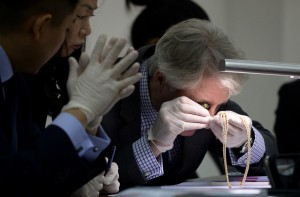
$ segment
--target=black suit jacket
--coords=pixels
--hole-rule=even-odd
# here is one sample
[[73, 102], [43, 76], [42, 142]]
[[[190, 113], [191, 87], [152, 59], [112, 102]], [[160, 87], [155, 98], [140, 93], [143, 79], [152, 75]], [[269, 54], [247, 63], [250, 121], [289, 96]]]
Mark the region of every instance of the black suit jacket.
[[[104, 116], [102, 123], [104, 128], [112, 140], [112, 144], [117, 145], [117, 149], [115, 161], [119, 166], [119, 170], [121, 190], [130, 187], [140, 185], [166, 185], [179, 183], [186, 180], [186, 179], [193, 178], [197, 169], [201, 163], [207, 151], [210, 150], [218, 155], [222, 157], [222, 144], [216, 138], [210, 130], [204, 129], [195, 133], [192, 137], [183, 137], [183, 146], [182, 144], [183, 156], [181, 162], [173, 169], [166, 168], [164, 176], [154, 179], [147, 183], [136, 162], [133, 152], [132, 143], [141, 137], [141, 123], [140, 92], [139, 83], [137, 83], [133, 94], [117, 103], [108, 114]], [[274, 137], [270, 132], [263, 128], [261, 124], [253, 120], [253, 125], [260, 131], [265, 140], [266, 148], [267, 149], [266, 154], [271, 155], [275, 154], [277, 151], [276, 143]], [[231, 101], [220, 107], [220, 110], [229, 110], [237, 112], [237, 113], [247, 115], [236, 103]], [[140, 56], [137, 60], [143, 61], [153, 54], [154, 46], [142, 48], [139, 52]], [[251, 166], [249, 173], [259, 175], [264, 174], [262, 163], [261, 162]], [[238, 167], [237, 169], [244, 172], [244, 168]], [[226, 161], [230, 161], [229, 157]]]
[[276, 111], [276, 117], [274, 129], [277, 139], [279, 152], [287, 154], [288, 153], [300, 153], [299, 133], [300, 131], [299, 123], [300, 97], [300, 80], [296, 80], [285, 84], [280, 88], [278, 95], [279, 95], [279, 100], [278, 105]]
[[[2, 194], [8, 194], [8, 196], [69, 196], [73, 191], [104, 170], [105, 166], [104, 159], [101, 154], [95, 162], [91, 163], [79, 158], [77, 153], [68, 137], [62, 129], [56, 126], [50, 126], [46, 129], [42, 129], [35, 124], [32, 118], [28, 90], [26, 82], [21, 74], [16, 73], [12, 79], [16, 86], [6, 91], [14, 93], [15, 99], [11, 106], [4, 102], [3, 96], [1, 87], [1, 95], [0, 144], [0, 189]], [[11, 122], [12, 118], [11, 114], [15, 114], [16, 136], [13, 136], [13, 131]], [[17, 140], [17, 151], [12, 148], [12, 140]]]

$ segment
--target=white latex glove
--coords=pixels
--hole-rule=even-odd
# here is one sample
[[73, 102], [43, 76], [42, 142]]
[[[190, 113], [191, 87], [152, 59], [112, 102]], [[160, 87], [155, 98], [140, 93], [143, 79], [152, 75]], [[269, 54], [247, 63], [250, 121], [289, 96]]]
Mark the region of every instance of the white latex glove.
[[103, 193], [107, 194], [111, 194], [116, 193], [119, 191], [120, 184], [118, 178], [119, 180], [118, 165], [114, 162], [112, 162], [110, 170], [107, 173], [104, 178], [103, 185], [103, 189], [101, 190], [101, 194]]
[[103, 184], [105, 179], [104, 175], [103, 177], [104, 172], [102, 172], [102, 173], [95, 177], [83, 186], [74, 192], [71, 196], [72, 197], [99, 197], [100, 192], [103, 188]]
[[[99, 115], [100, 116], [96, 116], [92, 121], [88, 123], [87, 128], [86, 128], [88, 132], [89, 133], [96, 136], [98, 128], [102, 120], [103, 116]], [[78, 65], [78, 75], [81, 75], [84, 71], [88, 64], [89, 64], [90, 58], [85, 52], [83, 52], [80, 57]], [[70, 86], [70, 88], [73, 88], [73, 86]], [[133, 51], [132, 49], [131, 51]]]
[[[97, 115], [87, 126], [87, 131], [91, 134], [95, 135], [101, 122], [103, 117], [102, 115]], [[89, 57], [86, 53], [82, 53], [82, 54], [79, 61], [79, 75], [84, 71], [89, 62]], [[121, 80], [136, 74], [139, 68], [138, 67], [134, 67], [132, 66], [121, 75], [120, 78]], [[131, 47], [129, 47], [127, 51], [126, 55], [128, 55], [135, 50]], [[116, 97], [114, 101], [112, 102], [110, 107], [107, 108], [110, 109], [113, 107], [113, 106], [119, 99]], [[107, 55], [107, 52], [109, 51], [105, 51], [103, 56]], [[113, 47], [111, 46], [107, 47], [109, 48]], [[128, 90], [123, 90], [126, 91]], [[131, 88], [130, 86], [129, 88]]]
[[[246, 129], [242, 121], [241, 117], [244, 117], [245, 121], [246, 121], [249, 128], [251, 129], [252, 125], [252, 121], [249, 117], [242, 115], [236, 113], [231, 111], [226, 111], [228, 120], [228, 129], [227, 142], [227, 146], [228, 148], [239, 147], [244, 144], [247, 140], [247, 134]], [[209, 125], [212, 131], [217, 138], [224, 144], [223, 137], [222, 132], [223, 134], [221, 119], [219, 116], [220, 111], [219, 113], [212, 118]]]
[[158, 116], [155, 121], [148, 133], [148, 139], [155, 140], [161, 144], [165, 145], [167, 147], [163, 149], [165, 150], [160, 150], [160, 152], [164, 152], [168, 150], [172, 149], [174, 140], [178, 135], [184, 131], [196, 130], [199, 129], [206, 128], [209, 122], [210, 116], [209, 112], [204, 108], [200, 105], [192, 100], [186, 97], [182, 96], [167, 102], [163, 103], [159, 111]]
[[[105, 176], [104, 175], [104, 171], [97, 176], [95, 177], [83, 186], [73, 193], [71, 197], [99, 197], [100, 192], [101, 193], [109, 194], [118, 193], [120, 184], [118, 180], [119, 178], [118, 169], [118, 165], [114, 162], [112, 162], [110, 170], [109, 170]], [[105, 158], [107, 163], [108, 159], [106, 158]]]
[[69, 58], [70, 70], [67, 86], [70, 99], [69, 103], [62, 109], [78, 108], [82, 109], [89, 123], [98, 116], [104, 115], [117, 101], [130, 95], [134, 89], [134, 84], [141, 78], [141, 74], [138, 73], [139, 67], [139, 63], [132, 64], [139, 54], [135, 51], [130, 52], [117, 63], [115, 63], [120, 53], [126, 44], [126, 40], [118, 38], [111, 38], [107, 46], [105, 46], [106, 42], [106, 35], [101, 35], [98, 39], [87, 65], [84, 70], [82, 69], [74, 58]]

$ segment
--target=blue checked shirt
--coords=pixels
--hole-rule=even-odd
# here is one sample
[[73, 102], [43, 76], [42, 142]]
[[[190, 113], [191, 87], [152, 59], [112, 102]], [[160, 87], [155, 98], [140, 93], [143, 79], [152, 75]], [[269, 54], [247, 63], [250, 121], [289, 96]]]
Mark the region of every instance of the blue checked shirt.
[[[163, 159], [161, 154], [157, 159], [151, 150], [150, 146], [147, 139], [147, 135], [148, 131], [156, 118], [158, 114], [152, 106], [148, 89], [148, 72], [144, 62], [141, 67], [142, 78], [140, 82], [141, 110], [141, 138], [134, 142], [132, 146], [133, 146], [134, 155], [138, 165], [146, 180], [149, 181], [164, 174], [163, 163]], [[265, 144], [262, 135], [258, 132], [256, 128], [252, 127], [255, 135], [255, 139], [251, 148], [251, 159], [250, 163], [255, 163], [259, 161], [263, 156], [265, 151]], [[174, 146], [172, 150], [167, 151], [169, 163], [171, 165], [175, 163], [181, 159], [181, 151], [182, 137], [178, 136], [174, 142]], [[229, 148], [229, 154], [233, 165], [246, 166], [247, 154], [246, 152], [242, 157], [238, 158], [237, 159], [233, 152]]]

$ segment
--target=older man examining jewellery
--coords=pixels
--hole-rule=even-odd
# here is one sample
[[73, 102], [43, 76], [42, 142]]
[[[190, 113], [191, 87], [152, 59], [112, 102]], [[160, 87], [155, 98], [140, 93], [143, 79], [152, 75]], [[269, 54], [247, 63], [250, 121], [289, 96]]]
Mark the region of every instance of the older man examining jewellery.
[[[226, 147], [228, 165], [235, 167], [239, 171], [244, 172], [247, 163], [248, 151], [245, 144], [248, 138], [252, 138], [249, 175], [264, 175], [263, 162], [265, 155], [274, 155], [277, 151], [275, 137], [258, 122], [251, 119], [242, 109], [239, 105], [228, 99], [239, 92], [247, 76], [241, 74], [225, 73], [219, 72], [218, 65], [221, 59], [242, 59], [242, 53], [234, 47], [227, 36], [218, 28], [209, 22], [196, 19], [192, 19], [179, 23], [168, 30], [155, 46], [147, 46], [140, 49], [138, 60], [141, 64], [142, 79], [136, 86], [134, 93], [116, 104], [109, 113], [104, 116], [102, 125], [112, 140], [112, 144], [118, 146], [115, 159], [119, 166], [121, 190], [130, 187], [140, 185], [159, 185], [176, 184], [191, 178], [195, 178], [195, 173], [208, 150], [210, 150], [221, 157], [223, 156], [223, 142]], [[227, 131], [226, 139], [223, 133], [224, 128], [223, 121], [220, 115], [226, 113]], [[251, 135], [247, 136], [248, 127]]]

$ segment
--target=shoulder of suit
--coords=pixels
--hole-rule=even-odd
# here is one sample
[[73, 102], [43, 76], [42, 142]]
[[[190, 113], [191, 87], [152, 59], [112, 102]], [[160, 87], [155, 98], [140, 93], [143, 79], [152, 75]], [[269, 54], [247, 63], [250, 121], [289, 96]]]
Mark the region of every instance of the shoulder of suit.
[[143, 61], [151, 57], [154, 53], [156, 45], [147, 45], [145, 46], [144, 46], [138, 49], [139, 56], [137, 60], [137, 61], [141, 63]]

